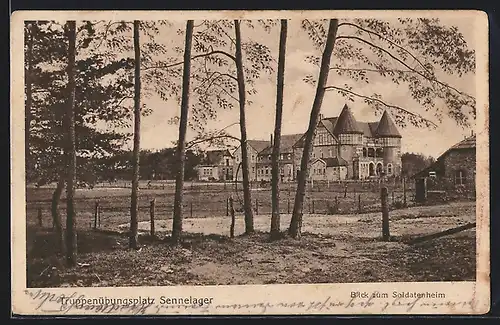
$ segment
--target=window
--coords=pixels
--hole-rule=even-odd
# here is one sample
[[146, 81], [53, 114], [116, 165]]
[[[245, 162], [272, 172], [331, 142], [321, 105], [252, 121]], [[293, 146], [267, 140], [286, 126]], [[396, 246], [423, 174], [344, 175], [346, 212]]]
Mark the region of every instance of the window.
[[314, 159], [315, 157], [316, 159], [316, 155], [314, 151], [312, 155]]
[[267, 167], [265, 169], [265, 174], [268, 175], [269, 171]]
[[324, 158], [324, 155], [322, 150], [320, 150], [321, 159], [322, 158]]
[[363, 147], [362, 152], [363, 157], [367, 157], [367, 150], [368, 149], [364, 148]]
[[455, 184], [458, 185], [464, 185], [466, 181], [465, 172], [462, 170], [457, 170], [455, 173]]
[[393, 167], [392, 164], [389, 163], [387, 166], [387, 173], [388, 175], [392, 175], [393, 171]]
[[331, 157], [332, 157], [332, 149], [329, 149], [328, 152], [328, 156]]
[[323, 169], [323, 175], [327, 174], [326, 173], [326, 169], [324, 167]]
[[251, 161], [254, 161], [255, 159], [255, 155], [252, 155], [251, 157]]

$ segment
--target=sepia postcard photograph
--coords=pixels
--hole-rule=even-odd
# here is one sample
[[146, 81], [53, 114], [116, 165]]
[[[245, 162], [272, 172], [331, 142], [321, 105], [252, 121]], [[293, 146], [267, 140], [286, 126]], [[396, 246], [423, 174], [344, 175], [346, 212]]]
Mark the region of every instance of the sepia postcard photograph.
[[487, 14], [479, 11], [352, 11], [16, 11], [11, 17], [11, 273], [12, 315], [138, 315], [369, 314], [484, 314], [490, 310], [488, 30]]

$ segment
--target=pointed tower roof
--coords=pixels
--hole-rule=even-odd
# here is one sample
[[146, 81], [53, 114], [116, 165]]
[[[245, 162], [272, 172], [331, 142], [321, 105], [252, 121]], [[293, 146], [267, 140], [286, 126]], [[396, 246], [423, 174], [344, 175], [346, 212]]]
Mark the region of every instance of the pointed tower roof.
[[348, 134], [357, 133], [361, 134], [364, 132], [360, 128], [349, 107], [345, 104], [335, 124], [333, 131], [334, 134]]
[[397, 137], [401, 138], [402, 137], [398, 130], [396, 126], [387, 112], [385, 110], [381, 118], [375, 133], [378, 137]]

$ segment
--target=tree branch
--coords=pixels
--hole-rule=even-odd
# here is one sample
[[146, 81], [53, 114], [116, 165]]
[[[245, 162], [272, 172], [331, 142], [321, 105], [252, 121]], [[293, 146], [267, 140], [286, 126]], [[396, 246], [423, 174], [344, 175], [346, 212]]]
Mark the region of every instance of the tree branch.
[[356, 24], [347, 22], [343, 23], [339, 24], [338, 28], [339, 27], [343, 25], [350, 26], [357, 28], [372, 35], [374, 35], [394, 46], [405, 52], [413, 58], [428, 74], [432, 75], [432, 74], [418, 58], [412, 53], [408, 50], [396, 43], [383, 36], [376, 32], [362, 27]]
[[[319, 34], [316, 29], [308, 19], [304, 19], [304, 21], [308, 23], [308, 24], [312, 29], [320, 41], [323, 43], [321, 40], [321, 36]], [[323, 44], [318, 44], [320, 45], [320, 49]]]
[[213, 71], [210, 75], [201, 82], [200, 85], [194, 88], [193, 91], [194, 92], [198, 89], [200, 88], [209, 80], [216, 74], [219, 74], [216, 78], [215, 77], [207, 88], [209, 88], [213, 82], [215, 82], [219, 77], [226, 76], [236, 81], [237, 81], [237, 78], [229, 74], [223, 73], [221, 73], [217, 71]]
[[193, 28], [197, 28], [203, 26], [206, 22], [206, 20], [203, 20], [202, 23], [198, 24], [199, 25], [194, 25]]
[[132, 24], [134, 22], [127, 22], [123, 21], [113, 22], [111, 21], [106, 25], [104, 34], [99, 43], [94, 49], [95, 50], [96, 50], [101, 46], [103, 42], [107, 37], [107, 35], [109, 31], [110, 27], [116, 24], [120, 24], [125, 22], [126, 23]]
[[393, 72], [410, 73], [414, 73], [416, 74], [417, 72], [413, 70], [390, 69], [382, 69], [362, 68], [349, 68], [335, 67], [331, 67], [330, 70], [349, 71], [359, 71], [374, 72], [378, 73], [383, 72]]
[[389, 108], [392, 108], [403, 112], [414, 117], [422, 119], [435, 128], [437, 128], [437, 125], [433, 122], [417, 114], [410, 111], [399, 106], [389, 104], [377, 98], [374, 98], [356, 93], [352, 91], [340, 87], [332, 86], [328, 86], [324, 88], [326, 90], [330, 90], [334, 89], [339, 91], [341, 92], [348, 93], [357, 97], [377, 102]]
[[235, 41], [224, 29], [225, 28], [220, 27], [217, 22], [216, 24], [220, 29], [227, 37], [233, 44], [234, 45], [236, 46], [236, 42]]
[[[192, 60], [205, 57], [212, 55], [219, 54], [229, 57], [230, 59], [234, 61], [236, 60], [234, 56], [224, 51], [220, 50], [214, 50], [207, 53], [201, 54], [196, 55], [191, 57], [191, 61]], [[183, 64], [183, 61], [179, 61], [181, 62], [178, 62], [162, 66], [157, 66], [147, 67], [143, 68], [143, 70], [156, 69], [168, 69]]]
[[239, 99], [235, 97], [231, 94], [224, 88], [219, 84], [214, 84], [217, 86], [230, 97], [238, 103], [239, 103]]
[[411, 67], [405, 62], [397, 57], [393, 54], [387, 50], [364, 39], [356, 36], [338, 36], [337, 39], [353, 39], [366, 44], [383, 52], [404, 66], [408, 69], [413, 71], [417, 74], [430, 81], [434, 81], [444, 87], [451, 89], [460, 94], [469, 98], [474, 99], [474, 97], [463, 92], [450, 85], [438, 80], [436, 77], [429, 77], [425, 75], [421, 72]]
[[186, 144], [186, 150], [187, 150], [193, 147], [198, 144], [205, 142], [213, 141], [214, 140], [226, 138], [238, 141], [242, 141], [240, 139], [234, 136], [226, 134], [222, 135], [217, 135], [206, 138], [202, 138], [193, 140]]

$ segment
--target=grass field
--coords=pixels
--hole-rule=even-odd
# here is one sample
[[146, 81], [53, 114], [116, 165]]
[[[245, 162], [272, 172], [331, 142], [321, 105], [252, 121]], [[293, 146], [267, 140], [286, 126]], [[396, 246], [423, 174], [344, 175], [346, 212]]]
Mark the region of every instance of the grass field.
[[[475, 202], [454, 202], [431, 206], [415, 206], [390, 211], [391, 242], [381, 242], [381, 212], [371, 212], [366, 207], [371, 204], [376, 211], [379, 198], [379, 192], [348, 193], [345, 199], [342, 191], [308, 192], [308, 199], [329, 201], [337, 195], [341, 209], [340, 213], [329, 215], [304, 210], [303, 237], [298, 241], [287, 238], [270, 243], [267, 235], [270, 219], [270, 191], [266, 189], [253, 189], [253, 198], [261, 202], [254, 221], [257, 234], [250, 236], [243, 235], [244, 223], [241, 213], [237, 215], [234, 239], [228, 238], [230, 219], [225, 215], [226, 199], [231, 192], [219, 184], [203, 191], [186, 188], [185, 199], [184, 241], [180, 247], [172, 248], [163, 239], [170, 234], [172, 193], [168, 188], [141, 189], [140, 194], [141, 209], [139, 226], [141, 251], [127, 250], [128, 209], [130, 189], [120, 188], [79, 189], [77, 193], [79, 266], [68, 270], [57, 253], [56, 239], [52, 230], [49, 210], [52, 188], [27, 188], [27, 278], [29, 287], [179, 285], [298, 283], [413, 281], [455, 281], [475, 279], [475, 229], [413, 245], [408, 240], [475, 221]], [[155, 226], [158, 238], [149, 237], [149, 220], [148, 203], [155, 196], [158, 207]], [[100, 231], [90, 229], [94, 204], [97, 198], [102, 206], [103, 220]], [[291, 218], [282, 204], [281, 228], [285, 231]], [[37, 225], [36, 211], [39, 206], [43, 206], [44, 228]], [[360, 214], [351, 212], [357, 209], [357, 198], [362, 193], [365, 212]], [[281, 194], [282, 203], [293, 197], [285, 189]], [[191, 218], [189, 212], [190, 202], [199, 202]], [[64, 201], [60, 207], [64, 217]], [[321, 210], [317, 202], [314, 209]]]
[[[90, 228], [94, 221], [95, 205], [99, 200], [101, 228], [110, 228], [129, 220], [130, 188], [120, 187], [103, 187], [99, 186], [92, 189], [77, 189], [76, 194], [77, 226], [81, 229]], [[332, 183], [328, 188], [322, 188], [318, 185], [307, 191], [303, 212], [307, 214], [330, 214], [333, 206], [338, 202], [338, 210], [334, 213], [347, 214], [358, 213], [360, 206], [363, 212], [375, 211], [380, 209], [380, 195], [378, 191], [370, 191], [370, 188], [349, 188], [346, 194], [344, 186]], [[202, 218], [227, 215], [227, 201], [230, 195], [234, 197], [236, 214], [241, 215], [243, 199], [240, 183], [235, 191], [234, 184], [212, 183], [194, 183], [188, 182], [185, 187], [184, 196], [184, 218]], [[156, 183], [149, 189], [143, 181], [139, 196], [139, 221], [145, 221], [150, 219], [150, 201], [155, 198], [155, 220], [164, 220], [172, 217], [174, 198], [174, 183]], [[52, 221], [50, 212], [51, 198], [54, 188], [50, 186], [41, 188], [27, 188], [27, 216], [28, 224], [37, 224], [38, 208], [42, 211], [43, 224], [50, 225]], [[271, 213], [271, 192], [269, 187], [260, 188], [254, 185], [252, 189], [253, 208], [256, 215]], [[280, 212], [286, 214], [292, 212], [295, 192], [295, 184], [283, 184], [280, 193]], [[390, 190], [389, 204], [403, 202], [403, 192], [399, 189]], [[64, 193], [59, 207], [64, 221], [65, 210]], [[413, 190], [407, 190], [407, 202], [411, 206], [413, 194]]]

